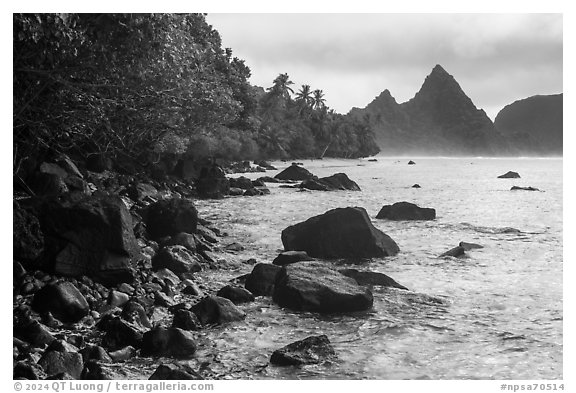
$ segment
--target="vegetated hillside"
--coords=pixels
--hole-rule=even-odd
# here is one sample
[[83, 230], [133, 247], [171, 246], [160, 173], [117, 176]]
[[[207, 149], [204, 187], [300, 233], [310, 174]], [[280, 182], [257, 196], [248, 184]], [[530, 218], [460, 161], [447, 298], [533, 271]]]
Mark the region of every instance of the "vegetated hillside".
[[497, 130], [509, 140], [511, 145], [521, 154], [544, 154], [561, 155], [563, 150], [563, 93], [554, 95], [538, 95], [519, 100], [503, 108], [496, 117], [494, 123]]
[[89, 158], [112, 163], [116, 169], [130, 172], [151, 164], [164, 166], [169, 173], [179, 159], [194, 160], [217, 158], [232, 160], [261, 158], [330, 155], [349, 157], [373, 154], [378, 151], [368, 128], [358, 122], [333, 113], [327, 108], [321, 89], [308, 90], [302, 95], [293, 92], [287, 74], [281, 74], [267, 91], [249, 85], [250, 70], [243, 60], [233, 56], [231, 48], [223, 48], [219, 33], [207, 23], [203, 14], [13, 14], [13, 129], [14, 173], [33, 171], [46, 156], [64, 153], [79, 161]]
[[477, 108], [472, 101], [463, 91], [457, 81], [440, 66], [436, 65], [426, 78], [421, 88], [412, 99], [399, 105], [387, 89], [382, 93], [364, 109], [354, 108], [348, 114], [353, 117], [366, 119], [372, 128], [380, 148], [383, 152], [392, 154], [457, 155], [470, 154], [493, 155], [505, 154], [509, 151], [507, 142], [496, 130], [492, 122], [483, 110]]

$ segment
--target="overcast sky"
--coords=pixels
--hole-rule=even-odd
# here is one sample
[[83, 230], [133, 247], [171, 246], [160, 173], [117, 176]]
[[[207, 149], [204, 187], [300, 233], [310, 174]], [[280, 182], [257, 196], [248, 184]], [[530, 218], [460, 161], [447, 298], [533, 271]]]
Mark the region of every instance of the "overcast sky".
[[207, 21], [221, 34], [224, 46], [232, 48], [235, 56], [245, 60], [252, 71], [251, 83], [268, 88], [279, 73], [287, 72], [297, 88], [306, 83], [324, 91], [328, 106], [341, 113], [346, 113], [353, 107], [364, 107], [385, 89], [389, 89], [399, 104], [412, 98], [434, 66], [440, 64], [455, 77], [466, 94], [493, 119], [502, 107], [518, 99], [538, 94], [553, 94], [562, 92], [563, 27], [561, 14], [279, 14], [208, 14]]

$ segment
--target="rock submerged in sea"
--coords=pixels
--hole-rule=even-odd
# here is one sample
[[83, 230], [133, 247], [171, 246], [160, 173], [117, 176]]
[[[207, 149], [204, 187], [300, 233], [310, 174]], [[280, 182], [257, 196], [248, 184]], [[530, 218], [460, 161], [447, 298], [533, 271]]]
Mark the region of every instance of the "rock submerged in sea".
[[390, 237], [373, 226], [365, 209], [360, 207], [348, 207], [332, 209], [321, 215], [315, 216], [303, 222], [291, 226], [283, 230], [281, 236], [282, 242], [286, 251], [296, 250], [305, 251], [312, 257], [329, 259], [338, 258], [363, 258], [380, 257], [396, 255], [399, 251], [399, 247]]
[[345, 276], [336, 270], [320, 262], [312, 261], [308, 262], [300, 262], [284, 266], [277, 275], [272, 299], [280, 306], [299, 311], [308, 311], [324, 313], [337, 313], [363, 311], [371, 308], [373, 304], [373, 295], [369, 289], [359, 286], [355, 280]]
[[291, 166], [285, 169], [273, 177], [280, 180], [296, 180], [300, 181], [309, 179], [315, 176], [306, 169], [294, 163]]
[[466, 256], [466, 252], [465, 254], [466, 249], [465, 248], [461, 246], [457, 246], [445, 252], [438, 257], [440, 258], [453, 257], [458, 258]]
[[498, 178], [520, 178], [520, 176], [517, 172], [509, 171], [508, 172], [504, 174], [497, 177]]
[[320, 178], [314, 177], [303, 181], [299, 187], [302, 188], [311, 190], [326, 191], [346, 190], [353, 191], [361, 191], [360, 187], [345, 174], [343, 173], [337, 173], [328, 177]]
[[531, 187], [532, 186], [526, 187], [514, 186], [509, 190], [514, 191], [518, 190], [529, 191], [541, 191], [537, 188]]
[[311, 336], [304, 339], [291, 343], [280, 349], [274, 351], [270, 359], [270, 363], [279, 366], [295, 366], [312, 364], [316, 364], [328, 361], [332, 361], [336, 359], [336, 353], [329, 340], [326, 335], [321, 335], [317, 336]]
[[376, 216], [377, 219], [400, 220], [434, 220], [436, 217], [436, 211], [432, 208], [422, 208], [414, 204], [407, 202], [398, 202], [391, 205], [384, 205]]

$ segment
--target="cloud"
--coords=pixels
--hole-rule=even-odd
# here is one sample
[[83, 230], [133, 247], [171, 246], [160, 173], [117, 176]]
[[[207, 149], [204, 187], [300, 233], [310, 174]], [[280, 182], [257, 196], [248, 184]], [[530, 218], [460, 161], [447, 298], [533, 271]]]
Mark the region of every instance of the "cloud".
[[458, 81], [477, 106], [485, 109], [492, 118], [502, 106], [527, 95], [562, 92], [562, 79], [563, 27], [561, 14], [215, 14], [206, 18], [222, 35], [224, 45], [233, 49], [236, 56], [245, 59], [253, 74], [252, 82], [267, 87], [280, 72], [287, 72], [297, 85], [306, 83], [325, 91], [328, 105], [345, 114], [353, 106], [363, 107], [387, 87], [400, 103], [414, 95], [435, 64], [442, 64]]

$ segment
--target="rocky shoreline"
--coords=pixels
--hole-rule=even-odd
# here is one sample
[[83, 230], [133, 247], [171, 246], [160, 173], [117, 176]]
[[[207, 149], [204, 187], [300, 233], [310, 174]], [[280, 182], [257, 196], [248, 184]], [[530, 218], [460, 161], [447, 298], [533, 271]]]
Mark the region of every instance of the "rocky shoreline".
[[[398, 248], [394, 241], [374, 227], [363, 208], [336, 209], [284, 230], [282, 238], [286, 251], [269, 263], [257, 263], [253, 260], [239, 261], [227, 257], [244, 247], [238, 243], [221, 244], [226, 234], [219, 231], [218, 226], [199, 217], [194, 202], [196, 198], [246, 197], [269, 194], [265, 182], [281, 182], [297, 188], [321, 191], [346, 190], [359, 191], [358, 185], [342, 173], [319, 179], [296, 162], [274, 177], [265, 177], [252, 181], [244, 177], [227, 177], [225, 170], [214, 164], [202, 169], [196, 182], [170, 178], [160, 183], [145, 176], [129, 176], [102, 168], [97, 171], [81, 170], [66, 156], [42, 164], [30, 183], [31, 193], [16, 193], [14, 199], [13, 354], [15, 379], [123, 379], [132, 377], [123, 364], [142, 362], [157, 365], [149, 373], [149, 379], [211, 379], [224, 377], [211, 370], [209, 362], [197, 360], [195, 354], [208, 345], [201, 333], [207, 329], [244, 320], [247, 313], [240, 306], [254, 301], [255, 296], [266, 296], [281, 307], [330, 314], [369, 310], [374, 299], [370, 287], [380, 286], [407, 289], [382, 273], [339, 268], [330, 261], [336, 258], [366, 258], [396, 254]], [[271, 354], [271, 364], [314, 364], [332, 359], [336, 356], [327, 339], [312, 337]], [[237, 268], [253, 265], [252, 272], [225, 284], [210, 279], [210, 272]], [[259, 172], [275, 168], [265, 162], [235, 164], [228, 172]], [[190, 367], [190, 360], [197, 361], [197, 368]]]

